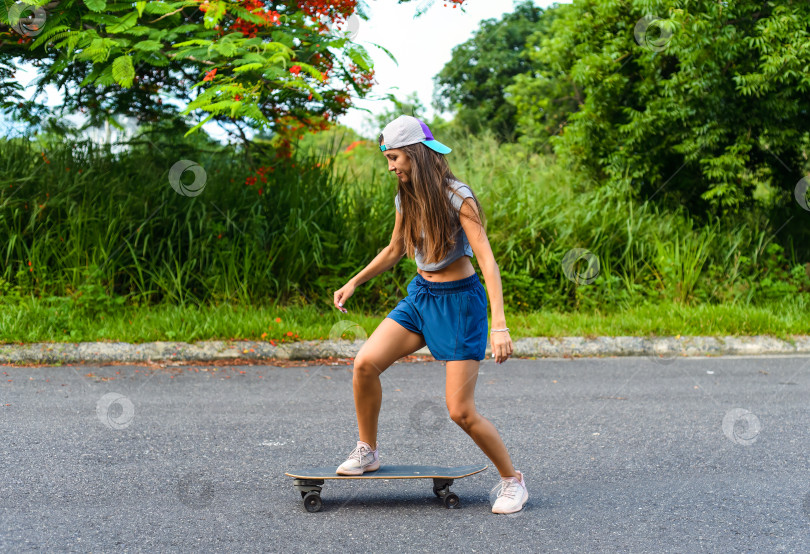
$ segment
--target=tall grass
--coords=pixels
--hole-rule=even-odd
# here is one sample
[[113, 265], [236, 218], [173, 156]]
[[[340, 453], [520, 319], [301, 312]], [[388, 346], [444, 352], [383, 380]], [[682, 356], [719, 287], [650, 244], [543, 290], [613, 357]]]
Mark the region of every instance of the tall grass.
[[[9, 304], [28, 296], [58, 305], [67, 304], [96, 315], [126, 305], [166, 304], [180, 306], [228, 303], [275, 306], [299, 303], [331, 306], [333, 292], [359, 271], [389, 242], [393, 225], [396, 184], [380, 151], [369, 141], [347, 151], [338, 133], [331, 149], [301, 150], [290, 160], [256, 160], [266, 179], [246, 167], [241, 152], [176, 148], [115, 155], [90, 143], [57, 143], [43, 148], [22, 139], [0, 141], [0, 301]], [[676, 302], [680, 304], [765, 304], [793, 297], [806, 304], [810, 290], [806, 259], [786, 259], [766, 213], [749, 211], [734, 218], [719, 218], [698, 229], [686, 213], [662, 212], [656, 204], [635, 199], [632, 191], [613, 189], [582, 181], [548, 157], [526, 152], [516, 145], [498, 145], [490, 135], [474, 137], [448, 130], [444, 140], [454, 148], [447, 158], [456, 175], [471, 186], [481, 201], [488, 219], [488, 239], [501, 274], [507, 310], [620, 310], [646, 302]], [[416, 268], [414, 260], [404, 259], [393, 271], [360, 287], [350, 302], [365, 313], [384, 314], [397, 303]], [[169, 168], [187, 158], [206, 169], [204, 190], [197, 196], [181, 196], [169, 185]], [[599, 276], [587, 286], [569, 280], [561, 269], [563, 258], [571, 248], [587, 248], [599, 261]], [[193, 176], [187, 171], [182, 180], [187, 187]], [[256, 184], [246, 185], [248, 177], [257, 177]]]
[[[318, 295], [318, 289], [336, 285], [340, 275], [352, 271], [371, 254], [371, 246], [382, 246], [383, 214], [370, 208], [383, 202], [382, 180], [364, 187], [352, 186], [332, 171], [330, 159], [311, 156], [282, 163], [267, 161], [266, 181], [246, 186], [246, 178], [252, 175], [235, 152], [154, 151], [115, 156], [88, 143], [58, 144], [41, 152], [20, 139], [2, 142], [3, 173], [0, 196], [0, 232], [5, 239], [0, 256], [0, 284], [9, 292], [40, 297], [78, 296], [98, 286], [111, 298], [125, 296], [133, 304], [169, 302], [180, 306], [190, 303], [230, 301], [242, 303], [275, 302]], [[173, 164], [185, 158], [198, 162], [206, 171], [204, 190], [197, 196], [183, 196], [170, 187], [168, 173]], [[187, 187], [194, 178], [190, 171], [181, 180]]]

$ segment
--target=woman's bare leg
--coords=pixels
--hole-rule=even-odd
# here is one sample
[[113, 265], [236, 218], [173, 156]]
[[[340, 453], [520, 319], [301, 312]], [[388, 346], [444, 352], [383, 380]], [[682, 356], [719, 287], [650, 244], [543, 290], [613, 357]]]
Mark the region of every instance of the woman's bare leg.
[[377, 449], [377, 423], [382, 400], [381, 373], [400, 358], [424, 347], [426, 345], [423, 335], [410, 331], [394, 320], [386, 317], [375, 330], [362, 347], [355, 358], [353, 374], [353, 390], [359, 430], [359, 439], [369, 444], [373, 449]]
[[493, 424], [479, 414], [476, 410], [474, 400], [474, 390], [477, 379], [480, 362], [476, 360], [454, 360], [446, 362], [446, 402], [451, 419], [461, 427], [473, 440], [496, 467], [502, 477], [520, 477], [514, 467], [505, 445]]

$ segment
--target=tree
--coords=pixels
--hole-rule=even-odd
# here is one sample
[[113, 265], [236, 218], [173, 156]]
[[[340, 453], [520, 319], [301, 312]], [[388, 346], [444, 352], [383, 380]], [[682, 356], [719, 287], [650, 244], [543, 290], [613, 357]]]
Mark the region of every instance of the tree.
[[513, 107], [517, 141], [525, 145], [529, 151], [552, 153], [550, 138], [561, 131], [571, 113], [576, 112], [583, 99], [582, 93], [572, 78], [550, 64], [546, 63], [541, 55], [540, 42], [551, 37], [553, 21], [563, 12], [571, 8], [568, 4], [554, 5], [542, 13], [532, 33], [526, 38], [524, 56], [528, 60], [529, 70], [514, 76], [511, 83], [504, 88], [504, 98]]
[[[740, 210], [753, 205], [755, 187], [779, 187], [786, 199], [806, 170], [810, 123], [808, 115], [810, 76], [809, 3], [796, 1], [637, 0], [614, 2], [578, 0], [560, 9], [549, 34], [541, 39], [534, 57], [549, 69], [536, 80], [563, 79], [576, 87], [578, 105], [559, 134], [550, 139], [560, 159], [581, 171], [584, 179], [606, 186], [621, 187], [644, 199], [666, 194], [695, 212]], [[518, 117], [530, 122], [534, 107], [525, 101], [517, 103]], [[531, 86], [532, 78], [525, 77], [522, 85]]]
[[510, 142], [515, 140], [515, 107], [506, 101], [504, 88], [512, 83], [513, 77], [530, 69], [531, 65], [525, 51], [526, 38], [541, 25], [543, 10], [537, 7], [530, 1], [525, 0], [514, 8], [514, 12], [504, 15], [500, 21], [489, 19], [482, 21], [479, 29], [471, 39], [453, 48], [451, 59], [434, 78], [435, 90], [433, 102], [436, 108], [442, 110], [455, 109], [457, 120], [474, 134], [479, 134], [483, 128], [490, 128], [499, 139]]
[[[16, 13], [0, 2], [0, 38], [0, 76], [6, 76], [10, 60], [18, 57], [30, 61], [43, 72], [36, 94], [52, 83], [65, 93], [60, 116], [67, 112], [88, 113], [88, 126], [96, 126], [106, 120], [114, 124], [116, 115], [129, 115], [147, 123], [196, 114], [201, 120], [185, 134], [190, 134], [210, 120], [233, 123], [242, 139], [248, 142], [240, 123], [279, 135], [283, 152], [301, 128], [322, 129], [351, 106], [350, 92], [364, 98], [375, 80], [371, 60], [364, 48], [354, 43], [342, 28], [352, 15], [366, 19], [365, 4], [356, 0], [285, 0], [278, 3], [258, 0], [196, 0], [114, 3], [103, 0], [65, 1], [46, 4], [41, 0], [26, 0], [34, 14]], [[52, 108], [22, 102], [13, 85], [3, 81], [0, 89], [11, 93], [0, 105], [5, 112], [34, 125], [49, 118]], [[187, 106], [181, 112], [170, 103], [163, 103], [163, 98], [176, 98]], [[326, 80], [332, 73], [341, 83], [335, 88]], [[375, 45], [394, 58], [385, 48]]]

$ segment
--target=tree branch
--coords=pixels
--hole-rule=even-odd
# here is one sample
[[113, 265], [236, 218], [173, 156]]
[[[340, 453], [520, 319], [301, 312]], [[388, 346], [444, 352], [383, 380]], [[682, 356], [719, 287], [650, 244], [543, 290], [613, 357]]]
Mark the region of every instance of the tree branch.
[[150, 23], [154, 23], [158, 21], [163, 20], [162, 19], [175, 14], [181, 11], [187, 7], [189, 6], [184, 6], [172, 12], [165, 14], [162, 16], [150, 22]]

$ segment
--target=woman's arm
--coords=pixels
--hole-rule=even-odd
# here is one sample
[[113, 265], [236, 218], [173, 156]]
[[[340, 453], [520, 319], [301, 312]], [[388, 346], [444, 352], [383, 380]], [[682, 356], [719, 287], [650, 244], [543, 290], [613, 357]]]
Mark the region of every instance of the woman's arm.
[[349, 280], [349, 281], [355, 288], [361, 284], [366, 282], [380, 274], [392, 268], [402, 258], [404, 254], [396, 253], [391, 245], [389, 245], [381, 250], [379, 254], [362, 270], [356, 275]]
[[[491, 309], [493, 329], [503, 329], [507, 327], [505, 318], [501, 278], [498, 265], [495, 260], [485, 231], [481, 223], [474, 202], [468, 198], [462, 204], [460, 211], [460, 222], [484, 276]], [[493, 331], [490, 336], [492, 348], [492, 353], [498, 363], [505, 361], [512, 353], [513, 345], [508, 331]]]

